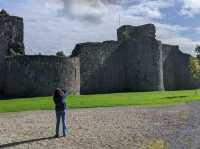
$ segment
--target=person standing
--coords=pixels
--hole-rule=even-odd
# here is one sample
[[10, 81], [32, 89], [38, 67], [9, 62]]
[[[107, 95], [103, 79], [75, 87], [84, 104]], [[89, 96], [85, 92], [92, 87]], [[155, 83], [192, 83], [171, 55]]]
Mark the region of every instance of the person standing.
[[67, 96], [67, 92], [65, 90], [58, 88], [57, 88], [54, 93], [53, 100], [55, 104], [56, 118], [56, 133], [55, 137], [60, 137], [59, 133], [60, 121], [61, 120], [62, 120], [63, 132], [63, 134], [64, 138], [67, 134], [66, 118], [66, 108], [65, 97]]

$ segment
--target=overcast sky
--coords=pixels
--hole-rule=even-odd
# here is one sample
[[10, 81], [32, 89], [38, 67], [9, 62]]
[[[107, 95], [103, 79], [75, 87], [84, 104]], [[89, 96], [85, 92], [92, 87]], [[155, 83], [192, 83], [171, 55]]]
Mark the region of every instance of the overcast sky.
[[131, 25], [140, 25], [148, 23], [154, 23], [157, 28], [157, 39], [161, 40], [165, 43], [176, 44], [180, 45], [182, 51], [191, 54], [196, 44], [200, 44], [200, 0], [0, 0], [0, 8], [4, 8], [12, 15], [20, 16], [24, 18], [25, 28], [25, 36], [26, 54], [37, 54], [40, 52], [47, 55], [56, 53], [56, 51], [63, 50], [68, 55], [69, 55], [77, 43], [89, 41], [93, 42], [93, 41], [116, 40], [117, 37], [116, 30], [119, 26], [119, 15], [121, 19], [120, 25], [128, 24]]

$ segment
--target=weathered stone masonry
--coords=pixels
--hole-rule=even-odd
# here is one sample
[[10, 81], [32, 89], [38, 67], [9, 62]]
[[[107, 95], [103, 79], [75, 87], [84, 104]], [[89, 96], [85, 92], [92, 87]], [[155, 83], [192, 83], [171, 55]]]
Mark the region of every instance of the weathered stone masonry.
[[175, 46], [163, 44], [162, 46], [163, 52], [163, 65], [164, 75], [163, 73], [165, 89], [168, 90], [179, 90], [188, 89], [199, 88], [200, 86], [200, 80], [192, 78], [192, 76], [188, 66], [190, 61], [191, 55], [183, 53], [180, 51], [178, 46]]
[[13, 16], [9, 16], [3, 9], [0, 13], [0, 73], [0, 95], [3, 94], [4, 86], [5, 74], [6, 76], [5, 69], [5, 56], [8, 56], [9, 49], [14, 48], [18, 48], [24, 50], [24, 46], [23, 39], [24, 35], [23, 34], [23, 19], [19, 17]]
[[80, 75], [81, 73], [80, 82], [80, 91], [82, 94], [89, 93], [108, 92], [131, 91], [149, 91], [164, 90], [163, 80], [162, 63], [162, 47], [161, 42], [155, 39], [155, 29], [154, 25], [150, 24], [138, 27], [128, 26], [124, 26], [118, 29], [118, 41], [108, 41], [101, 43], [86, 43], [77, 45], [72, 53], [72, 56], [80, 57]]
[[178, 46], [175, 46], [163, 44], [155, 38], [156, 30], [154, 24], [148, 24], [140, 26], [131, 26], [127, 25], [120, 27], [117, 31], [118, 41], [113, 41], [97, 42], [93, 43], [89, 42], [85, 43], [77, 44], [70, 57], [42, 56], [25, 55], [23, 40], [23, 19], [19, 17], [9, 16], [5, 11], [1, 11], [0, 16], [0, 96], [9, 97], [45, 96], [52, 95], [55, 88], [60, 87], [67, 89], [69, 92], [85, 94], [94, 93], [116, 92], [131, 91], [147, 91], [170, 90], [191, 89], [200, 87], [200, 80], [194, 80], [188, 68], [189, 62], [191, 56], [180, 51]]
[[78, 44], [72, 52], [72, 57], [79, 57], [80, 61], [80, 94], [97, 93], [129, 91], [147, 91], [170, 90], [192, 89], [200, 87], [200, 80], [194, 80], [189, 70], [189, 60], [191, 56], [189, 54], [185, 54], [180, 51], [178, 46], [169, 45], [163, 44], [159, 41], [155, 39], [156, 30], [154, 24], [145, 24], [147, 25], [137, 26], [136, 27], [127, 25], [120, 27], [117, 31], [118, 41], [107, 41], [100, 43], [88, 43]]
[[[51, 56], [45, 56], [33, 55], [31, 56], [25, 55], [23, 40], [23, 19], [19, 17], [11, 16], [4, 11], [1, 11], [0, 14], [0, 72], [0, 96], [7, 97], [18, 97], [39, 96], [43, 96], [52, 95], [55, 88], [57, 87], [61, 87], [68, 90], [71, 93], [79, 93], [80, 83], [79, 61], [78, 58], [63, 57]], [[14, 56], [9, 52], [16, 49], [21, 52], [15, 56]]]
[[26, 97], [31, 95], [32, 96], [39, 96], [52, 95], [55, 88], [58, 87], [64, 88], [71, 92], [79, 92], [79, 66], [79, 60], [76, 58], [68, 58], [52, 56], [41, 56], [21, 56], [11, 57], [6, 59], [6, 73], [4, 91], [5, 95], [13, 97], [22, 96]]

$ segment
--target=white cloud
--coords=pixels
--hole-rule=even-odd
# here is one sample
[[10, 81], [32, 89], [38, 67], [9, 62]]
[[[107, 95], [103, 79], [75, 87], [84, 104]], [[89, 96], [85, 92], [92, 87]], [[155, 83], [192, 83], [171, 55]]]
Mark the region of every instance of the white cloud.
[[192, 17], [195, 15], [200, 14], [200, 1], [198, 0], [178, 0], [181, 1], [183, 3], [183, 7], [181, 11], [182, 16], [183, 15], [186, 15]]
[[108, 10], [109, 5], [117, 6], [120, 7], [125, 8], [128, 10], [124, 10], [127, 14], [141, 16], [145, 17], [158, 19], [163, 17], [163, 15], [161, 11], [161, 9], [172, 6], [175, 4], [174, 0], [47, 0], [46, 2], [48, 6], [61, 10], [61, 14], [64, 16], [70, 17], [74, 19], [79, 19], [83, 21], [94, 22], [100, 22], [102, 18], [103, 17], [107, 14]]
[[[157, 30], [157, 38], [166, 43], [177, 44], [181, 46], [184, 52], [192, 53], [193, 47], [198, 43], [189, 38], [181, 36], [182, 32], [189, 30], [189, 28], [183, 26], [158, 23], [157, 18], [161, 19], [164, 15], [161, 9], [170, 7], [174, 5], [174, 0], [142, 0], [132, 3], [130, 1], [120, 0], [116, 1], [112, 0], [94, 0], [93, 3], [89, 0], [84, 0], [84, 2], [80, 0], [40, 0], [40, 3], [34, 0], [28, 0], [26, 4], [19, 8], [9, 10], [12, 14], [24, 17], [25, 29], [25, 42], [28, 54], [38, 54], [40, 51], [43, 54], [55, 54], [57, 50], [62, 50], [69, 55], [74, 47], [77, 43], [91, 41], [91, 42], [109, 40], [116, 40], [117, 38], [116, 30], [119, 26], [119, 13], [121, 17], [121, 25], [129, 24], [130, 25], [140, 25], [148, 23], [152, 23], [156, 24]], [[63, 12], [63, 16], [58, 16], [59, 12]], [[136, 9], [141, 11], [137, 13]], [[92, 17], [95, 20], [91, 20]], [[92, 21], [98, 21], [95, 23]]]
[[184, 37], [178, 36], [176, 36], [172, 38], [167, 38], [169, 39], [165, 40], [165, 42], [170, 44], [179, 45], [181, 49], [184, 53], [188, 53], [194, 55], [195, 55], [194, 48], [195, 50], [196, 45], [200, 43], [200, 42], [194, 41], [192, 39]]
[[145, 6], [139, 5], [136, 5], [129, 7], [127, 11], [128, 14], [133, 15], [146, 17], [151, 18], [157, 18], [155, 19], [159, 18], [162, 18], [162, 15], [158, 8], [150, 8]]
[[157, 38], [161, 40], [164, 43], [175, 45], [179, 45], [181, 50], [185, 53], [189, 53], [193, 55], [195, 55], [194, 50], [197, 44], [200, 43], [200, 42], [196, 41], [193, 41], [192, 39], [181, 35], [182, 32], [186, 31], [190, 31], [192, 29], [190, 28], [177, 25], [171, 25], [156, 23], [157, 31]]
[[102, 18], [107, 11], [107, 9], [106, 4], [110, 1], [106, 0], [68, 0], [47, 0], [46, 3], [46, 5], [51, 7], [52, 8], [56, 7], [53, 5], [57, 5], [57, 10], [60, 10], [60, 15], [64, 16], [69, 17], [72, 19], [76, 19], [84, 21], [93, 22], [97, 23], [101, 21]]
[[162, 0], [141, 0], [139, 4], [130, 6], [126, 12], [131, 15], [135, 15], [142, 16], [148, 18], [157, 19], [161, 19], [163, 16], [163, 14], [161, 10], [164, 8], [170, 7], [174, 5], [174, 0], [164, 0], [166, 1]]
[[64, 2], [61, 0], [47, 0], [46, 3], [46, 7], [50, 9], [58, 11], [56, 10], [60, 10], [64, 8]]

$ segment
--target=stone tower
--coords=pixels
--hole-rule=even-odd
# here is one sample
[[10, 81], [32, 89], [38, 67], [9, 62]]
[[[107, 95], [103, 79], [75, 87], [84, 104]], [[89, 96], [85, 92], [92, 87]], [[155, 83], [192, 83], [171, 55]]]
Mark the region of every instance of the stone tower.
[[126, 75], [127, 83], [126, 85], [130, 91], [149, 91], [164, 90], [163, 76], [162, 65], [163, 67], [162, 58], [162, 44], [160, 41], [156, 40], [156, 29], [154, 25], [152, 24], [144, 24], [146, 25], [136, 26], [124, 25], [117, 30], [118, 40], [121, 44], [121, 51], [125, 52], [126, 54], [124, 58], [125, 62], [126, 70]]
[[5, 10], [1, 10], [0, 13], [0, 73], [0, 95], [4, 94], [3, 93], [4, 84], [5, 72], [5, 57], [10, 55], [12, 53], [10, 52], [15, 53], [15, 51], [17, 51], [21, 54], [24, 54], [24, 50], [23, 35], [23, 27], [24, 29], [23, 23], [23, 19], [19, 17], [14, 16], [10, 16]]
[[118, 41], [107, 41], [100, 43], [83, 43], [77, 45], [72, 53], [72, 56], [78, 56], [80, 59], [80, 94], [97, 93], [113, 92], [130, 91], [155, 91], [164, 89], [163, 81], [162, 60], [162, 45], [160, 41], [156, 40], [155, 35], [156, 30], [154, 24], [147, 24], [140, 26], [124, 26], [120, 27], [117, 31], [118, 37]]

